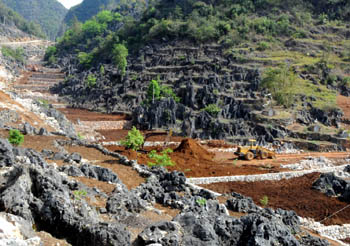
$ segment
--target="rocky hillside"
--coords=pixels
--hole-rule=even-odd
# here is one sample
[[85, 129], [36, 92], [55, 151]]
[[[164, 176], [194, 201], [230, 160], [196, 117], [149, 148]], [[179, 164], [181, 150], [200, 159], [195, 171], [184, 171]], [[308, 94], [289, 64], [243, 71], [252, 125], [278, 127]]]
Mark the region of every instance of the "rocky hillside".
[[27, 20], [39, 24], [44, 31], [46, 35], [49, 39], [54, 40], [57, 36], [58, 31], [61, 23], [64, 17], [67, 12], [66, 8], [56, 0], [2, 0], [2, 2], [10, 8], [17, 12], [21, 15]]
[[45, 36], [40, 27], [40, 26], [32, 22], [29, 22], [16, 12], [6, 6], [0, 1], [0, 23], [1, 27], [0, 30], [1, 34], [0, 37], [0, 41], [7, 41], [10, 39], [22, 38], [26, 36], [31, 35], [38, 37], [43, 37]]
[[[261, 141], [288, 140], [297, 140], [298, 144], [317, 147], [324, 138], [335, 144], [329, 148], [338, 148], [339, 137], [342, 132], [342, 111], [338, 107], [336, 101], [337, 94], [349, 95], [349, 66], [348, 37], [349, 13], [339, 4], [350, 5], [347, 1], [334, 2], [326, 1], [297, 1], [292, 4], [288, 1], [232, 1], [198, 2], [184, 1], [176, 5], [164, 0], [148, 7], [138, 19], [106, 11], [82, 25], [76, 25], [64, 35], [61, 41], [48, 55], [59, 59], [60, 63], [65, 66], [69, 79], [55, 90], [66, 97], [73, 106], [109, 112], [128, 112], [133, 114], [134, 124], [146, 129], [171, 128], [181, 135], [204, 138], [223, 138], [239, 141], [246, 138], [255, 137]], [[311, 139], [311, 142], [302, 142], [296, 139]]]

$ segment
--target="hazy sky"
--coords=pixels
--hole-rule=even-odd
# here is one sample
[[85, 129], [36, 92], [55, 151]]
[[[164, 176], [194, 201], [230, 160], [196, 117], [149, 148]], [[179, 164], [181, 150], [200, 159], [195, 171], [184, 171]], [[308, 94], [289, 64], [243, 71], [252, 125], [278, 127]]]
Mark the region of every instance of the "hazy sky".
[[84, 0], [57, 0], [67, 8], [69, 9], [69, 8], [78, 4], [82, 2]]

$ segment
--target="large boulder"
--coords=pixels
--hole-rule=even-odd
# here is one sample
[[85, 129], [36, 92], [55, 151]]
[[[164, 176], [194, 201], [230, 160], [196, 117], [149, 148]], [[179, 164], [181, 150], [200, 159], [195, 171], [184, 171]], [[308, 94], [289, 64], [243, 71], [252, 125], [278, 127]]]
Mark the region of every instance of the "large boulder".
[[334, 175], [334, 173], [324, 173], [326, 174], [321, 174], [319, 178], [313, 183], [312, 188], [324, 193], [329, 196], [333, 196], [337, 197], [341, 200], [348, 202], [350, 201], [350, 183]]

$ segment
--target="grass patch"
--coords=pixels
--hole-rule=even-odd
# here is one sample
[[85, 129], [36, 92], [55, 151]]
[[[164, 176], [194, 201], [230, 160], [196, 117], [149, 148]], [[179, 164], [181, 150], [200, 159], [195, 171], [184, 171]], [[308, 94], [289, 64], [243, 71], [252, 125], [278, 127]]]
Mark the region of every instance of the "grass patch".
[[316, 100], [312, 102], [313, 106], [320, 109], [325, 110], [336, 108], [336, 91], [331, 90], [326, 87], [327, 86], [321, 85], [315, 85], [310, 82], [305, 80], [299, 79], [298, 84], [296, 88], [296, 94], [304, 95], [308, 97], [313, 96]]

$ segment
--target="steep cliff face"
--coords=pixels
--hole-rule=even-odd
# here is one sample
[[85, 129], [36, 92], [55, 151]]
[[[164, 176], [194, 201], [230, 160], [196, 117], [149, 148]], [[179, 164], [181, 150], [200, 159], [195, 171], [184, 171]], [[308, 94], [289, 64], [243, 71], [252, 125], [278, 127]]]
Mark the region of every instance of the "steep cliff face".
[[53, 40], [57, 37], [57, 34], [61, 23], [64, 17], [67, 12], [66, 8], [56, 0], [3, 0], [3, 3], [23, 16], [26, 20], [34, 22], [40, 25], [44, 31], [47, 37]]

